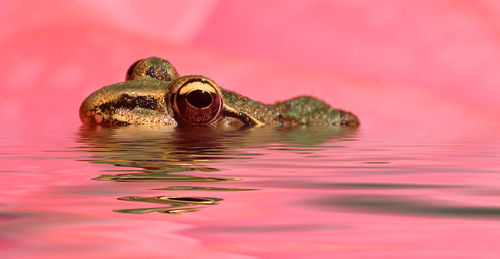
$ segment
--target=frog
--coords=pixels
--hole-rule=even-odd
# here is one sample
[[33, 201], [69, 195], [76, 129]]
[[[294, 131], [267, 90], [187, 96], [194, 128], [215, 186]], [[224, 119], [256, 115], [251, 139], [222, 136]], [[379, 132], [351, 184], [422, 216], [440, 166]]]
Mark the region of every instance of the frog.
[[201, 127], [250, 128], [264, 126], [281, 126], [285, 127], [302, 126], [317, 126], [358, 127], [360, 122], [357, 116], [350, 112], [332, 107], [323, 101], [310, 96], [301, 96], [272, 104], [265, 104], [221, 87], [208, 77], [197, 75], [190, 75], [180, 76], [175, 67], [167, 60], [157, 57], [151, 57], [138, 60], [128, 67], [125, 77], [125, 81], [102, 87], [89, 95], [80, 106], [79, 115], [83, 124], [90, 126], [108, 127], [134, 125], [183, 127]]

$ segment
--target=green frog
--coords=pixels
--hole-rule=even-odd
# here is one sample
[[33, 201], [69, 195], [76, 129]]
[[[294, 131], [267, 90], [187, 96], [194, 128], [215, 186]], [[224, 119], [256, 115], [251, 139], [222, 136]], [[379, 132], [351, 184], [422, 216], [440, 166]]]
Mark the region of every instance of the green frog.
[[333, 108], [324, 102], [310, 96], [303, 96], [270, 105], [255, 101], [231, 91], [223, 89], [212, 80], [203, 76], [179, 76], [173, 65], [166, 60], [154, 57], [138, 60], [130, 66], [126, 74], [126, 81], [103, 87], [93, 93], [85, 99], [80, 108], [80, 118], [85, 125], [96, 126], [146, 125], [155, 126], [199, 126], [232, 127], [241, 128], [267, 125], [274, 126], [329, 126], [356, 127], [360, 124], [358, 118], [352, 113]]

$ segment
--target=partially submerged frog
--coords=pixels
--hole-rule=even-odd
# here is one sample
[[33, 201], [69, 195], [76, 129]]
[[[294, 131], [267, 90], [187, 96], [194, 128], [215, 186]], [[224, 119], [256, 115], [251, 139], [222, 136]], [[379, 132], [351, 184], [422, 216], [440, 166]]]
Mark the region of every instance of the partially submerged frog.
[[255, 101], [231, 91], [222, 89], [211, 79], [201, 76], [179, 76], [176, 70], [168, 61], [155, 57], [151, 57], [137, 61], [131, 65], [126, 74], [126, 81], [103, 87], [93, 93], [85, 99], [80, 108], [80, 118], [84, 124], [93, 126], [144, 125], [177, 126], [201, 125], [227, 127], [251, 127], [264, 125], [279, 126], [294, 126], [298, 125], [355, 127], [359, 125], [359, 119], [352, 113], [330, 107], [329, 105], [313, 97], [305, 96], [294, 98], [286, 101], [268, 105]]

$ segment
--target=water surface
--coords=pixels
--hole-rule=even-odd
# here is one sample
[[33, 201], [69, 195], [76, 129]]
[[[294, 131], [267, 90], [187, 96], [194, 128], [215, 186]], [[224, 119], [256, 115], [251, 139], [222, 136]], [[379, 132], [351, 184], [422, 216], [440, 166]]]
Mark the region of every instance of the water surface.
[[184, 257], [250, 258], [254, 257], [313, 258], [400, 258], [404, 256], [416, 258], [492, 258], [500, 253], [497, 243], [500, 237], [500, 140], [495, 130], [468, 133], [447, 130], [421, 131], [417, 129], [392, 131], [368, 129], [312, 128], [261, 128], [241, 130], [222, 130], [125, 127], [112, 129], [76, 129], [72, 132], [37, 133], [30, 136], [2, 137], [0, 157], [2, 177], [0, 203], [0, 248], [4, 258], [134, 258], [138, 255], [154, 258], [177, 258]]

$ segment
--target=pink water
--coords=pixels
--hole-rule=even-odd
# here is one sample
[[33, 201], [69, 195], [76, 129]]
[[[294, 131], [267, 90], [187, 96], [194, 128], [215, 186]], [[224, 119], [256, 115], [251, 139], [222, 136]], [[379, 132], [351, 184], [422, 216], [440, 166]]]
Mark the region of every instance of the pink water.
[[[135, 258], [140, 255], [153, 258], [220, 257], [237, 258], [256, 257], [373, 258], [417, 257], [422, 258], [486, 258], [500, 253], [497, 243], [500, 236], [499, 175], [500, 143], [496, 132], [474, 135], [460, 135], [446, 130], [420, 135], [418, 131], [378, 132], [364, 130], [312, 129], [279, 130], [262, 128], [245, 131], [215, 131], [189, 132], [176, 130], [126, 127], [93, 131], [75, 129], [62, 133], [19, 139], [1, 139], [2, 146], [9, 148], [1, 154], [2, 171], [1, 198], [1, 241], [3, 258]], [[167, 196], [183, 197], [188, 203], [174, 203], [163, 200], [127, 201], [130, 196], [150, 197]], [[191, 202], [198, 197], [210, 204]], [[164, 213], [173, 209], [180, 214]]]
[[[497, 258], [500, 254], [500, 135], [499, 103], [500, 5], [493, 1], [391, 1], [383, 5], [373, 1], [251, 1], [153, 1], [145, 2], [55, 1], [50, 3], [27, 1], [0, 1], [0, 48], [2, 52], [0, 90], [0, 258], [9, 258], [345, 258]], [[84, 98], [100, 87], [123, 80], [127, 67], [137, 59], [157, 55], [173, 62], [180, 74], [203, 74], [226, 88], [267, 103], [307, 94], [357, 114], [362, 122], [360, 129], [313, 128], [283, 129], [261, 128], [244, 131], [130, 128], [83, 130], [76, 111]]]

